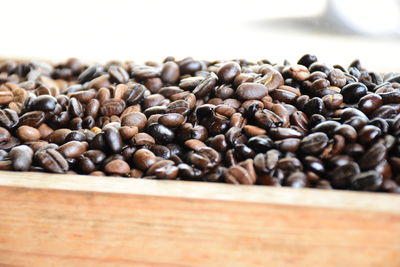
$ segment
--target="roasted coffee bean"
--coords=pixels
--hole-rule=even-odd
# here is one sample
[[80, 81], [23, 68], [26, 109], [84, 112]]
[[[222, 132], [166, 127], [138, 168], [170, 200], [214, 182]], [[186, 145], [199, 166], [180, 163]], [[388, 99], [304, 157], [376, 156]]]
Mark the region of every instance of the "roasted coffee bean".
[[368, 149], [364, 155], [360, 158], [359, 163], [360, 167], [362, 170], [366, 170], [371, 169], [375, 167], [385, 158], [386, 154], [386, 148], [384, 145], [380, 144], [375, 144]]
[[382, 105], [382, 99], [380, 95], [376, 94], [369, 94], [364, 96], [360, 99], [360, 100], [358, 104], [359, 109], [366, 114], [368, 114], [372, 112], [378, 108]]
[[255, 99], [260, 99], [267, 95], [268, 91], [267, 87], [261, 84], [255, 83], [242, 83], [238, 88], [236, 92], [236, 93], [240, 99], [246, 100]]
[[45, 113], [42, 111], [32, 111], [26, 113], [19, 118], [19, 125], [25, 125], [30, 126], [36, 128], [38, 128], [43, 121], [44, 123], [45, 117]]
[[248, 140], [247, 145], [255, 151], [259, 153], [264, 153], [275, 146], [272, 140], [268, 136], [264, 136], [260, 135], [261, 136], [256, 136], [252, 137]]
[[69, 102], [68, 110], [71, 117], [79, 117], [83, 116], [83, 108], [81, 103], [75, 98], [71, 98]]
[[150, 135], [146, 133], [138, 133], [133, 136], [132, 141], [133, 144], [142, 146], [145, 145], [152, 145], [156, 143], [155, 139]]
[[202, 148], [198, 149], [200, 150], [190, 152], [189, 156], [188, 154], [188, 159], [190, 163], [203, 170], [211, 169], [218, 165], [221, 161], [221, 157], [219, 153], [213, 149], [209, 147], [206, 147]]
[[172, 130], [161, 124], [154, 124], [147, 127], [147, 129], [148, 133], [156, 139], [158, 143], [165, 144], [170, 143], [174, 140], [175, 136], [174, 132]]
[[50, 112], [54, 110], [56, 108], [57, 100], [55, 97], [48, 95], [40, 95], [33, 100], [31, 104], [30, 104], [33, 110], [38, 110], [46, 112]]
[[312, 63], [317, 62], [317, 57], [315, 55], [305, 54], [305, 55], [301, 57], [297, 63], [303, 65], [307, 67], [309, 67]]
[[90, 81], [99, 76], [100, 76], [103, 71], [103, 67], [94, 65], [88, 68], [79, 75], [78, 79], [79, 83], [83, 84], [84, 83], [88, 81]]
[[257, 177], [253, 177], [245, 168], [238, 165], [229, 168], [227, 172], [225, 174], [225, 181], [228, 183], [237, 184], [241, 184], [250, 185], [255, 183]]
[[106, 116], [119, 115], [123, 112], [125, 107], [125, 103], [123, 100], [119, 99], [111, 99], [104, 101], [100, 107], [100, 111], [101, 115]]
[[126, 71], [125, 69], [120, 66], [114, 65], [113, 65], [108, 68], [108, 72], [110, 76], [110, 81], [112, 82], [121, 84], [122, 83], [127, 83], [129, 79], [129, 75]]
[[0, 143], [9, 141], [11, 139], [11, 135], [9, 131], [6, 129], [2, 127], [0, 127]]
[[283, 122], [283, 119], [273, 112], [266, 109], [262, 110], [255, 111], [254, 118], [259, 126], [267, 130], [269, 130], [271, 129], [269, 128], [282, 126]]
[[203, 97], [210, 93], [215, 87], [217, 82], [217, 76], [213, 73], [210, 74], [210, 75], [203, 80], [202, 80], [200, 84], [199, 83], [193, 91], [193, 94], [197, 97]]
[[88, 146], [89, 145], [85, 142], [75, 141], [70, 141], [60, 146], [58, 150], [65, 158], [76, 158], [80, 156], [87, 150]]
[[170, 113], [163, 115], [159, 118], [158, 122], [168, 127], [177, 127], [181, 125], [185, 121], [185, 117], [182, 115], [178, 113]]
[[164, 63], [161, 73], [161, 77], [164, 82], [168, 84], [176, 84], [179, 79], [180, 73], [179, 65], [172, 61], [171, 61]]
[[178, 174], [179, 170], [179, 169], [172, 160], [162, 160], [160, 161], [159, 161], [154, 164], [147, 170], [146, 175], [155, 175], [157, 178], [162, 179], [175, 179]]
[[285, 185], [295, 188], [302, 188], [307, 186], [307, 176], [302, 172], [294, 172], [289, 175], [289, 176], [285, 181]]
[[295, 129], [279, 127], [274, 128], [270, 129], [269, 134], [269, 136], [273, 139], [277, 139], [294, 138], [300, 138], [303, 136], [301, 132], [296, 131]]
[[260, 153], [255, 156], [254, 160], [254, 164], [257, 171], [267, 173], [273, 171], [277, 167], [280, 154], [279, 150], [271, 149], [264, 154]]
[[104, 166], [104, 171], [108, 174], [127, 175], [130, 171], [130, 166], [126, 162], [122, 160], [117, 159], [109, 162]]
[[154, 153], [147, 149], [140, 149], [136, 151], [133, 157], [133, 160], [134, 166], [139, 168], [144, 171], [146, 170], [156, 162], [156, 157], [154, 154]]
[[40, 139], [41, 137], [41, 135], [38, 129], [28, 126], [25, 125], [23, 126], [18, 127], [17, 132], [18, 137], [23, 141], [25, 142], [32, 141], [36, 141]]
[[112, 127], [106, 127], [108, 128], [104, 129], [104, 134], [105, 140], [109, 149], [114, 153], [120, 153], [123, 147], [123, 141], [121, 136], [119, 132], [116, 128]]
[[350, 104], [354, 104], [358, 102], [361, 98], [367, 94], [367, 88], [364, 84], [357, 82], [353, 83], [348, 84], [342, 88], [341, 93], [345, 102], [346, 103]]
[[24, 145], [13, 147], [9, 153], [9, 156], [12, 162], [13, 170], [18, 171], [27, 171], [30, 169], [32, 161], [33, 154], [33, 150], [28, 146]]
[[121, 117], [121, 125], [124, 126], [134, 126], [138, 128], [140, 130], [144, 128], [146, 124], [147, 120], [146, 116], [142, 113], [138, 112], [131, 112]]
[[383, 175], [378, 172], [374, 171], [370, 171], [366, 172], [363, 172], [357, 175], [352, 178], [351, 185], [352, 189], [356, 190], [371, 191], [377, 191], [380, 187], [383, 181], [382, 176]]
[[9, 109], [0, 109], [0, 125], [8, 129], [10, 129], [14, 127], [14, 126], [18, 124], [19, 120], [18, 114], [13, 110]]
[[328, 78], [331, 84], [331, 85], [339, 87], [341, 87], [345, 86], [347, 81], [346, 77], [343, 72], [342, 70], [338, 69], [334, 68], [336, 69], [331, 70], [328, 75]]
[[314, 114], [321, 114], [324, 108], [324, 103], [321, 98], [317, 97], [315, 97], [311, 99], [305, 104], [303, 111], [309, 116], [313, 115]]
[[35, 155], [35, 159], [37, 160], [41, 167], [47, 171], [57, 173], [65, 173], [69, 170], [69, 165], [65, 158], [57, 151], [54, 149], [44, 149], [44, 150], [37, 151]]
[[349, 187], [351, 183], [352, 178], [358, 174], [360, 173], [360, 169], [357, 163], [353, 162], [350, 162], [350, 163], [343, 165], [337, 167], [330, 172], [331, 182], [331, 183], [334, 188], [341, 189], [345, 189]]
[[85, 109], [85, 115], [90, 116], [95, 119], [97, 117], [100, 107], [100, 102], [96, 99], [91, 99], [87, 105]]
[[217, 73], [218, 74], [218, 78], [224, 83], [232, 83], [236, 76], [240, 74], [241, 70], [240, 65], [235, 62], [229, 62], [220, 67]]
[[363, 127], [359, 133], [358, 138], [359, 142], [363, 144], [369, 144], [378, 138], [381, 134], [381, 129], [375, 126], [371, 125], [367, 125]]
[[321, 152], [327, 145], [329, 140], [327, 135], [324, 133], [320, 132], [316, 132], [305, 137], [301, 140], [300, 147], [302, 151], [306, 154], [317, 154]]

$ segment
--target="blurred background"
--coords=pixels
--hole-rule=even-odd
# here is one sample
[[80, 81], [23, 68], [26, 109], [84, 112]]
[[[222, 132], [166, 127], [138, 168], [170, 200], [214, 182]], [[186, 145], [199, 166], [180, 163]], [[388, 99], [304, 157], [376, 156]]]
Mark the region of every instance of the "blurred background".
[[280, 63], [285, 59], [295, 63], [305, 52], [317, 55], [320, 61], [330, 64], [340, 64], [346, 66], [355, 58], [359, 58], [365, 67], [379, 71], [400, 71], [400, 0], [363, 1], [359, 0], [312, 0], [292, 1], [288, 0], [272, 1], [251, 0], [241, 1], [237, 0], [167, 1], [156, 0], [136, 1], [120, 0], [106, 1], [102, 0], [92, 1], [73, 0], [65, 1], [37, 0], [33, 1], [12, 0], [2, 3], [2, 13], [0, 17], [2, 37], [0, 43], [0, 58], [45, 59], [55, 61], [65, 60], [70, 57], [78, 57], [91, 62], [103, 62], [114, 59], [141, 62], [147, 60], [162, 61], [166, 56], [173, 55], [178, 59], [188, 56], [206, 60], [242, 58], [256, 60], [265, 58]]

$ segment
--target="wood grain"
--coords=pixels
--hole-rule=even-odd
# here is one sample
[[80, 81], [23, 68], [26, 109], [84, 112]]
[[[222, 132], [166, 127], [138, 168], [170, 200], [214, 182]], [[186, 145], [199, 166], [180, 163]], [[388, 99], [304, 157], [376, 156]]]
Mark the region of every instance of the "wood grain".
[[[393, 195], [314, 190], [297, 190], [262, 187], [249, 187], [196, 183], [151, 181], [115, 178], [103, 178], [0, 172], [0, 266], [400, 266], [400, 212], [399, 197]], [[367, 208], [375, 199], [379, 204]], [[321, 200], [322, 204], [318, 202], [326, 194], [328, 200]], [[329, 203], [336, 200], [339, 204]], [[255, 198], [250, 197], [254, 191]]]

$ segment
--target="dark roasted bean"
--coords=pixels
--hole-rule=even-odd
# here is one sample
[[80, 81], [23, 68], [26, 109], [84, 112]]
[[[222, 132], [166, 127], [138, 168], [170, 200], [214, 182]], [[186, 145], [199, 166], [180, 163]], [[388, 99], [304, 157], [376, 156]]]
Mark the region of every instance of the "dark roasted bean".
[[305, 137], [301, 140], [300, 147], [302, 151], [306, 154], [317, 154], [321, 152], [327, 145], [329, 140], [327, 135], [326, 134], [321, 132], [317, 132], [309, 135]]
[[386, 154], [386, 148], [384, 145], [380, 144], [376, 144], [372, 146], [371, 146], [369, 150], [363, 155], [359, 161], [360, 169], [365, 170], [371, 169], [375, 167], [385, 158]]
[[104, 131], [104, 135], [106, 143], [107, 143], [108, 147], [113, 153], [120, 153], [123, 147], [123, 141], [121, 136], [119, 132], [116, 128], [112, 127], [107, 127]]
[[369, 172], [364, 172], [357, 175], [352, 178], [351, 185], [352, 189], [356, 190], [373, 191], [377, 191], [381, 185], [383, 181], [382, 176], [383, 175], [378, 172], [374, 171], [367, 171]]
[[62, 156], [59, 152], [54, 149], [45, 149], [38, 151], [35, 155], [36, 160], [37, 160], [41, 167], [50, 172], [59, 173], [66, 173], [69, 168], [69, 164], [68, 163]]
[[350, 104], [354, 104], [358, 102], [361, 98], [367, 94], [367, 88], [364, 84], [356, 82], [348, 84], [342, 88], [341, 93], [345, 102], [346, 103]]

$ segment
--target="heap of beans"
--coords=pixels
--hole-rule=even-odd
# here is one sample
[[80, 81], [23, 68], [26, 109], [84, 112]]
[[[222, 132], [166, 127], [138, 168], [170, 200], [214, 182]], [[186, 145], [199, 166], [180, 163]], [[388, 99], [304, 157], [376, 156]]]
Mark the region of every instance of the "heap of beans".
[[331, 66], [320, 63], [314, 55], [306, 54], [294, 65], [286, 61], [282, 65], [263, 60], [255, 63], [244, 60], [222, 61], [200, 61], [189, 57], [179, 61], [170, 56], [161, 63], [149, 62], [143, 64], [112, 62], [102, 65], [86, 65], [75, 59], [56, 65], [32, 61], [28, 62], [0, 61], [0, 170], [6, 170], [120, 176], [129, 178], [170, 179], [280, 186], [346, 189], [400, 193], [400, 75], [395, 73], [382, 74], [365, 70], [357, 59], [347, 68], [337, 65]]

